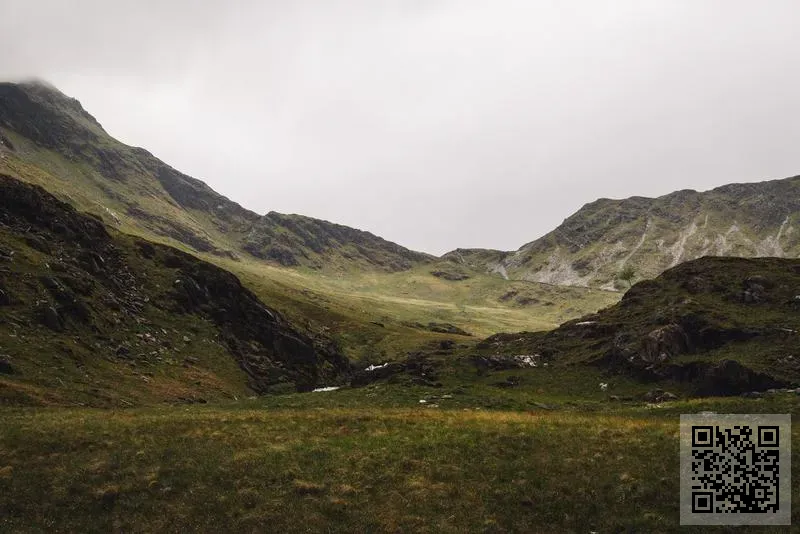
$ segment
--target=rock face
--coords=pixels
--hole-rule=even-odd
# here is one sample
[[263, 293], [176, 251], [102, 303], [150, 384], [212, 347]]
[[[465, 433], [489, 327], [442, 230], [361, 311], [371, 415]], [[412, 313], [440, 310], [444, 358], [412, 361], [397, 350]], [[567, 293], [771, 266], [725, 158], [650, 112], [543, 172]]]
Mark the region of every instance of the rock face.
[[439, 269], [431, 271], [431, 275], [435, 276], [435, 277], [450, 281], [461, 281], [469, 279], [470, 275], [460, 270], [450, 268], [452, 269]]
[[319, 269], [328, 264], [343, 266], [356, 265], [367, 268], [371, 267], [391, 272], [406, 270], [417, 264], [432, 261], [432, 256], [412, 251], [367, 232], [321, 220], [298, 215], [287, 215], [271, 212], [255, 222], [245, 238], [243, 246], [244, 250], [256, 257], [274, 261], [285, 266], [304, 265]]
[[[179, 172], [143, 149], [127, 146], [112, 138], [78, 101], [43, 83], [0, 83], [0, 172], [39, 185], [83, 210], [95, 213], [111, 226], [130, 225], [146, 236], [157, 236], [198, 251], [234, 259], [245, 254], [285, 266], [305, 265], [316, 269], [329, 264], [341, 268], [353, 266], [391, 271], [403, 270], [431, 259], [428, 255], [411, 251], [367, 232], [311, 218], [272, 212], [261, 216], [220, 195], [203, 182]], [[74, 171], [76, 162], [82, 168]]]
[[[179, 341], [197, 351], [209, 344], [194, 343], [180, 328], [190, 332], [199, 323], [211, 325], [216, 340], [214, 344], [235, 361], [246, 376], [251, 389], [264, 393], [277, 384], [286, 384], [303, 391], [321, 384], [346, 380], [351, 370], [348, 362], [327, 339], [312, 339], [297, 330], [275, 311], [267, 307], [232, 274], [181, 251], [109, 231], [100, 221], [77, 211], [41, 189], [0, 174], [0, 250], [16, 249], [0, 271], [0, 286], [16, 298], [0, 309], [0, 332], [10, 328], [14, 338], [33, 336], [49, 346], [43, 352], [51, 354], [64, 353], [64, 339], [94, 339], [92, 352], [113, 362], [153, 357], [162, 360], [179, 358], [175, 345]], [[25, 342], [18, 347], [31, 365], [36, 356]], [[202, 361], [189, 353], [179, 357], [194, 365]], [[44, 336], [35, 333], [37, 323], [52, 331]], [[19, 355], [7, 350], [13, 361], [24, 361]], [[30, 246], [37, 242], [46, 243], [47, 247]]]
[[797, 226], [800, 215], [800, 177], [745, 184], [731, 184], [705, 192], [682, 190], [657, 198], [633, 197], [621, 200], [601, 199], [584, 206], [551, 232], [513, 252], [457, 250], [445, 256], [513, 278], [557, 284], [624, 289], [629, 285], [619, 278], [625, 267], [633, 267], [637, 279], [650, 278], [682, 262], [708, 255], [743, 257], [773, 256], [778, 257], [798, 257], [800, 253], [800, 233]]
[[495, 335], [480, 343], [481, 350], [487, 354], [517, 353], [538, 354], [543, 363], [598, 366], [613, 373], [625, 374], [645, 381], [676, 381], [690, 383], [698, 395], [733, 395], [800, 383], [800, 333], [800, 308], [795, 297], [800, 293], [800, 260], [772, 258], [700, 258], [680, 265], [667, 271], [657, 278], [634, 285], [617, 304], [593, 315], [570, 321], [550, 332]]

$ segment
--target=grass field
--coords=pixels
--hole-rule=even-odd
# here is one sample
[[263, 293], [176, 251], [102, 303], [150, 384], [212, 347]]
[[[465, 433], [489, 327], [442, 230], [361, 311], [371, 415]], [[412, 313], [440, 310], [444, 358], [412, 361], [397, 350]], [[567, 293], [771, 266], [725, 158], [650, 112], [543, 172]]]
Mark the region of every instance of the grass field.
[[[420, 327], [432, 322], [452, 324], [473, 335], [454, 337], [463, 343], [471, 343], [495, 333], [544, 330], [553, 328], [562, 322], [601, 309], [618, 301], [620, 293], [507, 280], [495, 275], [471, 272], [472, 278], [464, 281], [447, 281], [431, 275], [432, 266], [423, 265], [405, 272], [389, 273], [354, 271], [335, 273], [274, 267], [257, 261], [234, 261], [204, 256], [235, 274], [262, 299], [307, 329], [328, 332], [336, 338], [347, 356], [357, 361], [373, 363], [378, 360], [393, 359], [426, 343], [454, 336], [431, 332]], [[509, 294], [515, 295], [515, 299], [506, 299]]]
[[[274, 397], [225, 405], [146, 408], [109, 411], [82, 409], [1, 409], [3, 425], [0, 435], [0, 532], [650, 532], [698, 532], [702, 530], [678, 526], [678, 414], [706, 411], [798, 413], [797, 396], [782, 395], [762, 400], [722, 399], [680, 402], [658, 408], [602, 402], [553, 410], [486, 410], [463, 399], [461, 408], [420, 406], [414, 395], [370, 388]], [[800, 492], [794, 491], [794, 522], [800, 521]], [[799, 447], [794, 447], [794, 464], [800, 466]], [[758, 532], [788, 532], [787, 528], [764, 529]]]

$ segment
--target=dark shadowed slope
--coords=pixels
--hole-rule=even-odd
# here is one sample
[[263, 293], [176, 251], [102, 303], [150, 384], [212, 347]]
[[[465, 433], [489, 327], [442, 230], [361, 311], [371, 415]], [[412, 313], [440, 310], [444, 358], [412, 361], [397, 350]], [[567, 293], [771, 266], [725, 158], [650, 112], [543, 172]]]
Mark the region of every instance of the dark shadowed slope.
[[276, 312], [264, 305], [232, 274], [175, 249], [108, 230], [99, 220], [76, 211], [40, 188], [0, 174], [0, 403], [57, 403], [78, 402], [98, 405], [230, 397], [274, 390], [305, 389], [347, 378], [350, 364], [327, 341], [310, 339], [296, 330]]

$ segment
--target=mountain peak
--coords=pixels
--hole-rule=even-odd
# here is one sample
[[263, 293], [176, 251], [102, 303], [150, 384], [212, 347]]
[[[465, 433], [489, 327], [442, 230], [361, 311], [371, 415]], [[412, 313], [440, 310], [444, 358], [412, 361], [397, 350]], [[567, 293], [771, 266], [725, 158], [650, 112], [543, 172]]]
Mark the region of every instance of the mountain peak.
[[63, 113], [80, 122], [86, 121], [92, 126], [104, 131], [97, 119], [88, 112], [77, 99], [66, 95], [55, 86], [49, 82], [41, 79], [34, 78], [20, 82], [16, 84], [0, 84], [3, 86], [15, 86], [36, 102], [52, 109], [53, 111]]
[[0, 171], [58, 192], [87, 211], [95, 212], [114, 226], [130, 226], [147, 235], [190, 247], [196, 251], [236, 258], [242, 253], [282, 265], [321, 268], [332, 265], [338, 270], [354, 266], [390, 271], [403, 270], [432, 259], [429, 255], [412, 251], [367, 232], [326, 221], [299, 215], [270, 212], [262, 217], [221, 195], [206, 184], [171, 167], [143, 149], [130, 147], [112, 138], [77, 100], [66, 95], [46, 81], [31, 80], [19, 83], [0, 83], [0, 146], [22, 147], [0, 160]]

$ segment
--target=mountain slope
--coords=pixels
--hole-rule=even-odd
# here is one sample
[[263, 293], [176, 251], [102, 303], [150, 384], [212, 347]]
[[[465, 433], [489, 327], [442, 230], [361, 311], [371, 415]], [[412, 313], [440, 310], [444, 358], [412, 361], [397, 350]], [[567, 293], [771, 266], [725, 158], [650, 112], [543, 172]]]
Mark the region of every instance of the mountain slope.
[[81, 211], [94, 214], [112, 228], [181, 249], [236, 274], [255, 293], [309, 333], [331, 335], [349, 357], [371, 363], [389, 357], [402, 357], [405, 352], [447, 336], [415, 326], [448, 323], [479, 337], [502, 331], [545, 329], [618, 300], [617, 293], [583, 290], [566, 291], [525, 282], [513, 283], [471, 270], [467, 281], [451, 281], [430, 273], [443, 270], [439, 262], [427, 255], [414, 252], [366, 232], [299, 215], [284, 215], [272, 212], [260, 217], [212, 191], [208, 186], [169, 167], [142, 149], [129, 147], [111, 138], [77, 101], [44, 84], [0, 84], [0, 172], [40, 186]]
[[595, 314], [569, 321], [551, 332], [495, 335], [481, 343], [485, 355], [528, 354], [552, 365], [591, 365], [615, 374], [629, 375], [645, 381], [689, 383], [697, 395], [728, 395], [788, 385], [800, 386], [800, 260], [773, 258], [748, 259], [703, 257], [668, 270], [655, 279], [641, 282], [633, 286], [618, 303]]
[[289, 215], [270, 212], [255, 223], [243, 241], [243, 249], [258, 258], [276, 261], [285, 266], [305, 265], [317, 269], [334, 265], [344, 268], [351, 266], [364, 268], [377, 267], [390, 272], [408, 270], [415, 264], [430, 262], [434, 257], [425, 254], [412, 251], [367, 232], [309, 217], [294, 214]]
[[109, 230], [97, 219], [78, 212], [41, 189], [0, 174], [0, 403], [59, 403], [78, 402], [100, 405], [229, 397], [276, 389], [305, 389], [347, 378], [350, 368], [348, 361], [323, 339], [315, 341], [296, 330], [275, 311], [266, 307], [232, 274], [175, 249]]
[[757, 183], [730, 184], [705, 192], [682, 190], [657, 198], [633, 197], [622, 200], [601, 199], [584, 206], [551, 232], [513, 252], [492, 254], [487, 262], [485, 253], [460, 254], [466, 263], [480, 264], [489, 271], [503, 270], [509, 277], [548, 283], [623, 289], [627, 285], [618, 281], [624, 266], [631, 266], [640, 278], [649, 278], [681, 262], [709, 255], [747, 257], [765, 256], [796, 257], [800, 254], [800, 235], [797, 231], [797, 222], [800, 217], [800, 176]]
[[319, 220], [293, 215], [282, 215], [272, 212], [262, 217], [218, 194], [203, 182], [179, 172], [141, 148], [130, 147], [112, 138], [78, 101], [45, 84], [37, 83], [0, 83], [0, 172], [40, 185], [83, 210], [97, 214], [108, 224], [124, 230], [197, 251], [234, 258], [245, 253], [284, 265], [302, 265], [319, 269], [325, 264], [347, 269], [353, 263], [359, 267], [391, 271], [409, 268], [413, 263], [427, 261], [430, 256], [411, 251], [368, 233]]

